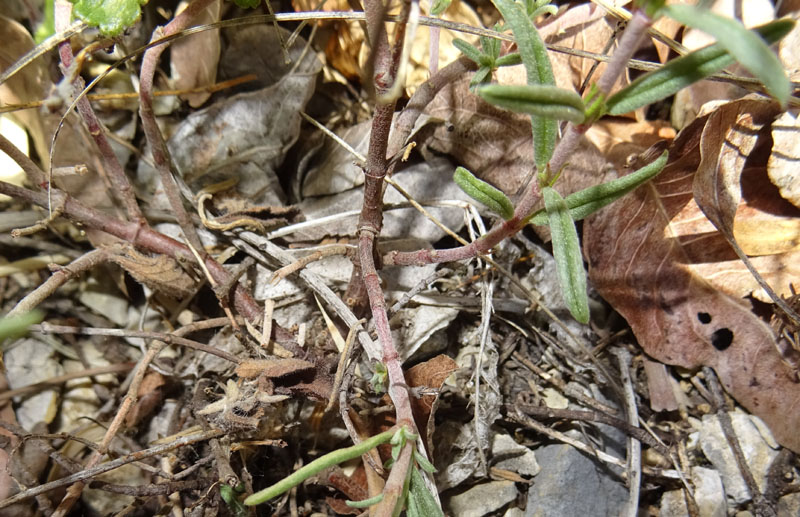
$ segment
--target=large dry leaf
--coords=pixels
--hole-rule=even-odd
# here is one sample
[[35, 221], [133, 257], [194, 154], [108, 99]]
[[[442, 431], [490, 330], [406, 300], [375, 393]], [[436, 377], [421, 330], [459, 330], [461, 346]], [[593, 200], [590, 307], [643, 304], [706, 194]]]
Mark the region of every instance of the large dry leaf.
[[697, 368], [704, 365], [714, 368], [728, 392], [741, 404], [766, 422], [780, 443], [795, 451], [800, 451], [800, 436], [796, 431], [800, 423], [800, 386], [793, 371], [784, 363], [776, 348], [776, 339], [769, 327], [751, 311], [749, 304], [717, 289], [691, 269], [694, 254], [703, 249], [702, 242], [710, 235], [685, 233], [687, 222], [700, 217], [698, 208], [693, 208], [691, 219], [682, 219], [693, 202], [692, 187], [694, 172], [700, 164], [700, 136], [705, 120], [701, 119], [684, 131], [672, 145], [670, 162], [664, 172], [653, 181], [588, 219], [584, 226], [584, 248], [589, 264], [590, 278], [602, 296], [626, 318], [643, 349], [658, 361], [689, 368]]
[[514, 194], [534, 171], [530, 116], [499, 109], [487, 103], [469, 91], [468, 86], [472, 73], [468, 75], [442, 89], [427, 107], [425, 113], [434, 119], [444, 122], [430, 125], [434, 132], [425, 144], [436, 151], [449, 154], [480, 178], [491, 183], [508, 194]]
[[770, 157], [767, 170], [771, 182], [779, 188], [781, 196], [800, 209], [800, 137], [800, 121], [796, 110], [792, 112], [784, 112], [772, 126], [773, 151]]
[[[768, 129], [761, 131], [780, 111], [776, 104], [767, 100], [746, 98], [720, 106], [709, 116], [702, 133], [700, 147], [701, 161], [693, 181], [694, 200], [705, 215], [728, 242], [741, 248], [746, 256], [757, 257], [748, 259], [779, 294], [790, 295], [789, 284], [800, 277], [799, 261], [800, 239], [800, 211], [783, 200], [768, 181], [765, 170], [768, 147], [759, 144], [768, 138]], [[757, 286], [754, 277], [743, 270], [737, 285], [746, 286], [757, 298], [767, 301], [770, 297]], [[722, 245], [719, 250], [732, 250]], [[724, 284], [723, 289], [731, 290]]]
[[[193, 88], [212, 84], [216, 77], [220, 54], [220, 34], [218, 30], [208, 30], [175, 41], [170, 48], [170, 56], [171, 74], [174, 81], [174, 88], [180, 90]], [[198, 25], [217, 22], [220, 18], [221, 0], [214, 0], [194, 18], [194, 23]], [[181, 95], [182, 99], [187, 101], [192, 107], [199, 107], [211, 96], [211, 92], [198, 92]]]

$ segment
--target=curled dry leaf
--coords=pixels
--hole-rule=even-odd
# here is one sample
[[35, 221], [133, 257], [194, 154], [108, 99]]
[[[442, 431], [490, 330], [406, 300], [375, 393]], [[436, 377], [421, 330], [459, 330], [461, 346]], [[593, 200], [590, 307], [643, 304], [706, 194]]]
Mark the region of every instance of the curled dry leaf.
[[781, 196], [800, 209], [800, 137], [800, 123], [796, 109], [794, 112], [785, 112], [772, 124], [773, 151], [768, 162], [767, 171], [771, 182], [778, 187]]
[[195, 281], [181, 266], [177, 261], [166, 255], [149, 256], [141, 253], [127, 243], [120, 243], [110, 248], [109, 260], [120, 266], [138, 281], [157, 292], [176, 298], [183, 298], [192, 294], [196, 285]]
[[[664, 363], [690, 368], [706, 365], [714, 368], [729, 393], [742, 405], [765, 421], [781, 444], [795, 451], [800, 451], [800, 436], [796, 431], [800, 423], [800, 384], [777, 350], [776, 338], [768, 326], [752, 312], [748, 303], [710, 284], [714, 272], [701, 276], [693, 265], [707, 261], [707, 255], [726, 241], [714, 230], [687, 233], [688, 229], [697, 230], [696, 220], [703, 219], [693, 200], [692, 187], [695, 172], [700, 164], [700, 137], [707, 119], [699, 119], [680, 134], [670, 149], [670, 163], [656, 179], [586, 220], [584, 227], [584, 249], [589, 265], [590, 278], [602, 296], [625, 317], [646, 353]], [[717, 269], [725, 271], [723, 262]]]
[[247, 379], [263, 376], [269, 378], [281, 378], [292, 374], [311, 371], [314, 367], [313, 363], [299, 359], [287, 358], [282, 359], [246, 359], [236, 368], [235, 373], [240, 377]]
[[146, 374], [142, 380], [137, 394], [138, 399], [127, 415], [125, 421], [127, 427], [134, 427], [145, 418], [151, 414], [163, 402], [163, 393], [166, 383], [166, 379], [159, 373], [155, 371], [151, 371]]
[[[694, 199], [697, 205], [727, 241], [740, 247], [757, 269], [778, 294], [790, 295], [789, 285], [799, 277], [798, 262], [800, 246], [800, 211], [783, 200], [768, 181], [765, 172], [769, 147], [759, 144], [759, 133], [780, 112], [776, 104], [767, 100], [746, 98], [720, 106], [709, 116], [702, 133], [700, 148], [701, 160], [693, 181]], [[740, 272], [737, 279], [726, 270], [727, 284], [719, 286], [738, 296], [751, 294], [764, 301], [770, 300], [746, 269], [734, 256], [731, 265]], [[718, 248], [721, 253], [730, 252], [719, 240], [718, 235], [711, 233], [711, 237], [720, 244]], [[772, 156], [777, 152], [773, 147]]]

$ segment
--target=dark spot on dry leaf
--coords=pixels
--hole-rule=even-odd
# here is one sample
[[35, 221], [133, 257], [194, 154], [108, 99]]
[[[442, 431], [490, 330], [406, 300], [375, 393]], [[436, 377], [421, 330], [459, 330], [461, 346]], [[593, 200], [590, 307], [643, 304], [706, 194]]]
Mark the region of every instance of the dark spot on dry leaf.
[[730, 329], [726, 328], [722, 328], [717, 330], [713, 333], [711, 338], [712, 344], [717, 350], [722, 351], [726, 350], [732, 343], [734, 337], [733, 333]]
[[707, 324], [711, 322], [712, 318], [710, 314], [706, 312], [698, 312], [697, 315], [698, 320], [703, 324]]

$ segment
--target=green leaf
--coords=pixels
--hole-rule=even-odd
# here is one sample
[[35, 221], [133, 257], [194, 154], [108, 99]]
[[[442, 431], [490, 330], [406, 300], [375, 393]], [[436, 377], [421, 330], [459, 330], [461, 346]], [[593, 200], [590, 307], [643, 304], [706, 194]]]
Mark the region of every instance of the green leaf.
[[437, 16], [444, 12], [450, 5], [452, 0], [435, 0], [430, 10], [430, 14], [433, 16]]
[[512, 218], [514, 214], [514, 209], [512, 203], [504, 193], [487, 183], [477, 178], [469, 171], [462, 167], [457, 167], [453, 177], [456, 184], [468, 195], [505, 219], [508, 220]]
[[348, 506], [354, 508], [366, 508], [373, 505], [378, 503], [383, 500], [385, 494], [381, 493], [374, 497], [363, 500], [358, 501], [354, 501], [346, 500], [345, 503]]
[[514, 111], [557, 120], [567, 120], [580, 125], [585, 119], [585, 109], [583, 101], [576, 92], [550, 85], [505, 85], [491, 84], [479, 88], [478, 93], [484, 100], [501, 107]]
[[[568, 196], [565, 201], [570, 213], [571, 218], [575, 221], [580, 220], [618, 199], [653, 178], [662, 171], [668, 160], [668, 154], [666, 150], [661, 156], [649, 164], [626, 176], [576, 192]], [[549, 223], [548, 215], [545, 210], [538, 210], [527, 222], [537, 225], [545, 225]]]
[[[547, 85], [556, 85], [547, 49], [540, 37], [538, 32], [522, 6], [511, 0], [492, 0], [513, 32], [520, 54], [527, 73], [527, 84], [532, 85], [540, 84]], [[539, 171], [544, 171], [554, 151], [558, 132], [558, 122], [553, 119], [531, 115], [535, 163]]]
[[553, 252], [562, 293], [566, 304], [575, 319], [580, 322], [585, 324], [589, 322], [589, 314], [586, 276], [577, 231], [573, 220], [570, 216], [569, 210], [564, 200], [559, 193], [550, 187], [545, 187], [542, 192], [548, 217], [552, 240]]
[[768, 92], [776, 98], [782, 105], [786, 104], [791, 93], [791, 85], [778, 58], [769, 48], [762, 38], [755, 33], [746, 29], [739, 21], [721, 16], [706, 9], [687, 4], [674, 4], [666, 7], [662, 10], [666, 15], [685, 25], [705, 32], [715, 37], [719, 44], [723, 47], [741, 64], [764, 84]]
[[[621, 115], [665, 98], [694, 83], [717, 72], [734, 63], [734, 59], [721, 44], [717, 43], [698, 50], [669, 62], [659, 69], [642, 76], [609, 98], [606, 102], [607, 112], [612, 115]], [[754, 30], [769, 43], [778, 41], [791, 31], [795, 22], [786, 18], [769, 23]]]
[[220, 485], [220, 495], [223, 500], [228, 506], [235, 517], [246, 517], [250, 514], [247, 509], [238, 498], [234, 490], [234, 488], [224, 483]]
[[101, 33], [107, 36], [117, 36], [124, 30], [132, 25], [140, 18], [141, 12], [140, 6], [146, 4], [148, 0], [70, 0], [74, 3], [73, 13], [89, 25], [98, 27]]
[[419, 470], [416, 466], [411, 466], [411, 475], [409, 495], [409, 503], [414, 505], [419, 515], [427, 517], [444, 517], [443, 512], [430, 492]]
[[453, 41], [453, 45], [463, 54], [469, 59], [480, 65], [481, 63], [481, 59], [483, 55], [479, 49], [467, 42], [456, 37]]
[[421, 468], [425, 471], [429, 473], [433, 473], [437, 472], [436, 467], [417, 450], [415, 448], [414, 453], [414, 457], [417, 462]]
[[480, 67], [474, 74], [469, 86], [471, 89], [483, 83], [491, 78], [491, 73], [492, 69], [488, 67]]
[[330, 467], [358, 457], [375, 447], [391, 440], [399, 431], [389, 430], [364, 440], [353, 446], [333, 451], [314, 460], [273, 485], [251, 495], [244, 500], [244, 505], [251, 506], [265, 502], [285, 492], [298, 485], [310, 477]]
[[0, 341], [9, 338], [15, 338], [24, 335], [30, 325], [36, 324], [41, 322], [44, 316], [42, 312], [38, 310], [34, 310], [29, 312], [15, 316], [10, 317], [0, 318]]
[[241, 8], [257, 8], [261, 4], [263, 0], [233, 0], [236, 5]]
[[517, 65], [521, 63], [521, 55], [518, 53], [512, 53], [498, 58], [495, 63], [496, 67], [509, 66], [513, 66]]

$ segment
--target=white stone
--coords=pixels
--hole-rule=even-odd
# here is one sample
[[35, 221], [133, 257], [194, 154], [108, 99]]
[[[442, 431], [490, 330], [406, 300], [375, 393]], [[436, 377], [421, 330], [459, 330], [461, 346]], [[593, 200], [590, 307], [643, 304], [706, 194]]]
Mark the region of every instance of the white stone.
[[[706, 457], [714, 466], [721, 476], [726, 493], [735, 503], [740, 504], [751, 499], [751, 495], [742, 477], [730, 446], [724, 435], [718, 419], [716, 415], [705, 415], [698, 437], [700, 447]], [[756, 417], [740, 412], [730, 413], [734, 430], [743, 452], [746, 461], [758, 487], [762, 492], [765, 488], [767, 471], [778, 451], [770, 447], [768, 442], [762, 434], [764, 426], [758, 426], [753, 422]]]
[[[694, 487], [694, 498], [699, 510], [698, 517], [725, 517], [727, 513], [727, 507], [721, 476], [714, 470], [698, 467], [694, 467], [691, 472], [691, 481]], [[666, 492], [662, 497], [660, 511], [660, 517], [682, 517], [689, 514], [683, 490]]]

